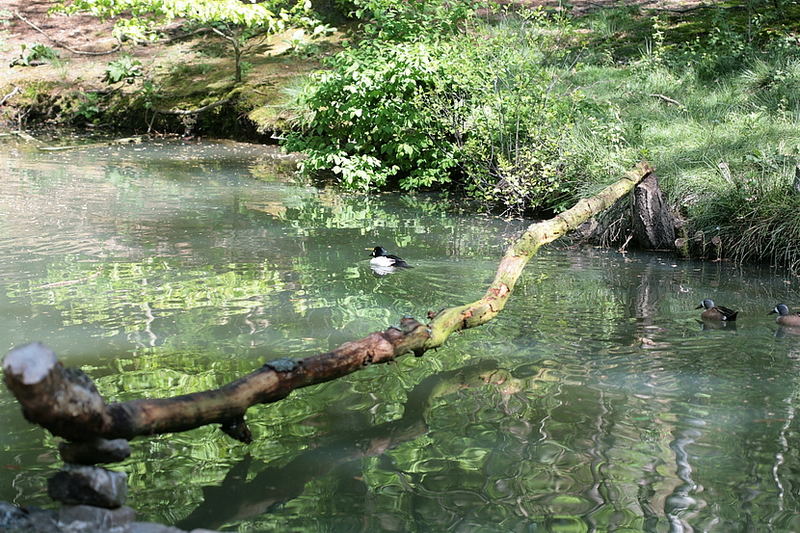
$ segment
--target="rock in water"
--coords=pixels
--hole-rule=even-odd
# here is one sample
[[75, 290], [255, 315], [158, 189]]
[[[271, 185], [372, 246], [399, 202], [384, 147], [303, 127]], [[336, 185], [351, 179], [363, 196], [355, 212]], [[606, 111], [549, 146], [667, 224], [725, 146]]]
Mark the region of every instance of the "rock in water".
[[122, 506], [126, 499], [127, 493], [127, 474], [123, 472], [117, 472], [98, 467], [67, 464], [61, 470], [48, 480], [48, 494], [53, 499], [66, 504], [81, 505], [89, 505], [113, 509]]
[[59, 522], [68, 526], [70, 531], [99, 531], [108, 532], [129, 530], [136, 514], [134, 510], [129, 507], [121, 507], [114, 509], [109, 509], [85, 505], [77, 505], [73, 506], [65, 506], [58, 511]]
[[91, 441], [83, 442], [63, 442], [59, 444], [60, 455], [65, 462], [86, 465], [117, 462], [124, 460], [131, 454], [131, 450], [128, 441], [124, 439], [118, 439], [110, 440], [98, 438]]

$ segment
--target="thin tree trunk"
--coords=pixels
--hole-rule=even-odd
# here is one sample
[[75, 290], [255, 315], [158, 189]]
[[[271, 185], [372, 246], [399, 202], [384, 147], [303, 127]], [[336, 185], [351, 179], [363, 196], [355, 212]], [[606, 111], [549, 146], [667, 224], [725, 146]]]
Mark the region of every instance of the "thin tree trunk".
[[5, 382], [22, 406], [24, 416], [31, 422], [43, 426], [54, 434], [75, 441], [84, 441], [97, 438], [114, 439], [187, 430], [218, 422], [227, 434], [240, 441], [250, 442], [252, 436], [244, 420], [245, 411], [252, 405], [279, 401], [295, 389], [332, 380], [377, 363], [385, 363], [411, 351], [418, 357], [426, 351], [442, 345], [453, 332], [481, 325], [495, 317], [504, 307], [525, 265], [541, 246], [555, 240], [613, 204], [628, 193], [653, 170], [643, 162], [622, 179], [552, 219], [530, 225], [517, 241], [510, 245], [500, 263], [494, 280], [481, 299], [469, 304], [430, 313], [427, 326], [410, 317], [404, 317], [398, 325], [342, 345], [330, 352], [295, 360], [283, 359], [268, 362], [256, 371], [218, 389], [162, 399], [143, 399], [107, 405], [88, 376], [79, 370], [65, 368], [57, 360], [55, 354], [42, 344], [36, 343], [13, 349], [3, 360]]

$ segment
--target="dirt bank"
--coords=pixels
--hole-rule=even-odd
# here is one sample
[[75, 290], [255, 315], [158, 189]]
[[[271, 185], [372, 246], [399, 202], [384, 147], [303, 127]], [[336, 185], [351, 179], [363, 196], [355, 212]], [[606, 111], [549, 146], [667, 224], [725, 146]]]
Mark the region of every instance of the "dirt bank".
[[[54, 14], [49, 12], [56, 2], [11, 0], [0, 12], [0, 60], [4, 73], [0, 83], [0, 121], [6, 128], [23, 129], [42, 125], [71, 126], [155, 133], [208, 134], [238, 138], [261, 138], [268, 141], [273, 132], [280, 129], [287, 118], [280, 105], [285, 99], [287, 91], [309, 72], [320, 67], [320, 59], [336, 50], [340, 33], [313, 42], [313, 54], [301, 54], [289, 43], [295, 36], [293, 31], [250, 42], [246, 56], [247, 68], [243, 82], [237, 85], [234, 80], [234, 65], [230, 51], [221, 38], [210, 32], [187, 34], [177, 23], [164, 29], [164, 40], [148, 44], [119, 43], [111, 35], [112, 24], [90, 16]], [[109, 63], [126, 58], [140, 65], [140, 76], [112, 84], [105, 76]], [[23, 45], [29, 48], [35, 43], [48, 46], [57, 53], [58, 58], [19, 65]], [[207, 106], [207, 110], [200, 113], [193, 112]]]

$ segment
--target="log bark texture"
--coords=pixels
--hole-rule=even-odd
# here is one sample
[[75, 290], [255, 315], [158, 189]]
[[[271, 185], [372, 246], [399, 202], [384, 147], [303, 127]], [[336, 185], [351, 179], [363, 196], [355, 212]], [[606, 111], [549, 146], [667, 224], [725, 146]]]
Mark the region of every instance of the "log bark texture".
[[404, 317], [399, 324], [355, 341], [348, 342], [329, 352], [300, 359], [281, 359], [269, 362], [255, 371], [218, 389], [162, 399], [145, 399], [107, 404], [89, 378], [80, 371], [64, 368], [49, 349], [38, 343], [14, 349], [5, 358], [3, 364], [5, 382], [22, 406], [24, 416], [31, 422], [41, 425], [56, 435], [75, 441], [124, 438], [188, 430], [217, 422], [227, 434], [240, 441], [249, 442], [251, 437], [243, 416], [250, 406], [278, 401], [296, 389], [332, 380], [377, 363], [384, 363], [410, 352], [419, 357], [426, 351], [440, 346], [455, 332], [484, 324], [496, 316], [505, 306], [524, 267], [541, 246], [557, 239], [615, 203], [653, 171], [644, 162], [620, 180], [607, 187], [595, 196], [581, 200], [573, 207], [551, 219], [533, 224], [506, 250], [493, 281], [482, 298], [474, 302], [429, 314], [430, 323], [423, 324], [410, 317]]
[[659, 186], [657, 176], [651, 173], [634, 188], [633, 219], [633, 232], [636, 242], [646, 249], [675, 249], [675, 233], [676, 221]]

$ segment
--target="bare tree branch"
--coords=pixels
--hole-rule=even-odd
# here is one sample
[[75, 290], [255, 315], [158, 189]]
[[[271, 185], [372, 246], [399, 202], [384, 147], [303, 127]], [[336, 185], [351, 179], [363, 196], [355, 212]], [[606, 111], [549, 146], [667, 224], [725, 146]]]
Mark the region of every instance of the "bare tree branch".
[[679, 106], [680, 107], [685, 107], [680, 102], [664, 95], [660, 94], [649, 94], [650, 97], [658, 98], [668, 103]]

